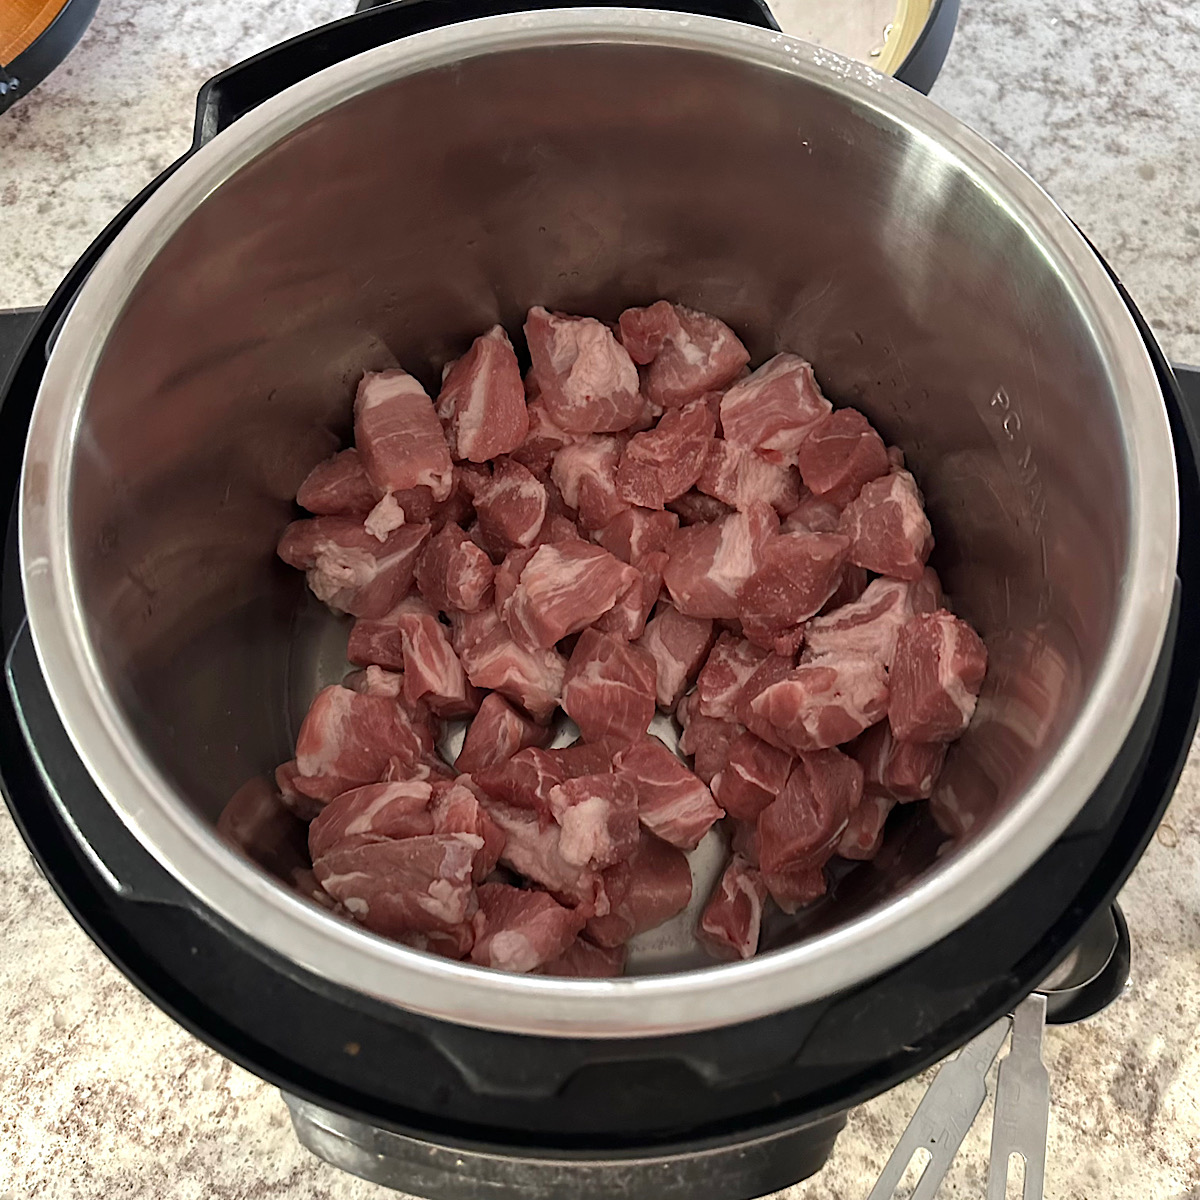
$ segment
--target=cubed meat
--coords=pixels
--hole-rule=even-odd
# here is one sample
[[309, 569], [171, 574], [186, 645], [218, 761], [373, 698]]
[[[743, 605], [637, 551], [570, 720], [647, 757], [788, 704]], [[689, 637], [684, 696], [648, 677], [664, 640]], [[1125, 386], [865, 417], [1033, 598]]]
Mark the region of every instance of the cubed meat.
[[476, 853], [472, 874], [475, 883], [483, 881], [495, 868], [505, 845], [505, 834], [491, 818], [475, 793], [463, 783], [454, 783], [439, 790], [435, 789], [432, 810], [434, 832], [439, 834], [462, 833], [478, 836], [483, 844]]
[[631, 744], [645, 733], [655, 709], [655, 667], [653, 658], [642, 648], [593, 629], [587, 629], [581, 635], [569, 660], [562, 695], [562, 707], [577, 724], [585, 740], [594, 742], [608, 738], [621, 745]]
[[730, 383], [749, 361], [749, 354], [730, 328], [715, 317], [661, 300], [646, 308], [631, 308], [622, 313], [619, 322], [621, 338], [635, 360], [646, 366], [644, 388], [646, 397], [665, 408], [679, 407], [709, 391], [720, 389]]
[[840, 857], [852, 860], [866, 861], [874, 858], [882, 847], [886, 822], [889, 814], [897, 802], [895, 797], [879, 791], [871, 791], [864, 795], [858, 806], [854, 809], [836, 847], [836, 852]]
[[472, 774], [473, 784], [488, 797], [511, 806], [536, 810], [548, 821], [552, 816], [550, 806], [550, 792], [569, 777], [560, 756], [554, 752], [537, 747], [524, 747], [510, 757], [476, 769]]
[[643, 635], [648, 617], [661, 596], [663, 572], [669, 559], [664, 551], [644, 555], [632, 564], [640, 577], [640, 586], [626, 591], [609, 610], [595, 621], [594, 628], [626, 641], [636, 641]]
[[390, 697], [359, 694], [334, 684], [322, 690], [314, 700], [302, 724], [297, 740], [296, 762], [298, 773], [293, 783], [297, 790], [316, 799], [330, 800], [353, 787], [377, 781], [393, 756], [414, 764], [434, 749], [427, 731], [413, 721], [400, 703]]
[[394, 494], [389, 492], [384, 495], [372, 509], [363, 522], [365, 530], [379, 541], [384, 542], [391, 533], [406, 523], [405, 511]]
[[487, 554], [458, 526], [452, 523], [446, 525], [430, 539], [417, 561], [415, 573], [416, 584], [422, 596], [436, 611], [476, 613], [492, 602], [495, 569]]
[[729, 862], [701, 916], [697, 932], [700, 941], [715, 957], [726, 959], [748, 959], [756, 953], [760, 935], [762, 912], [768, 893], [760, 871], [739, 855], [735, 855]]
[[844, 606], [855, 602], [863, 595], [869, 583], [869, 575], [865, 569], [848, 562], [843, 568], [841, 580], [833, 593], [822, 608], [819, 615], [827, 615]]
[[778, 516], [768, 504], [754, 503], [746, 511], [732, 514], [712, 525], [699, 525], [682, 528], [672, 535], [667, 550], [670, 560], [664, 573], [664, 582], [677, 609], [691, 617], [736, 618], [738, 614], [737, 598], [746, 581], [761, 567], [766, 544], [778, 531]]
[[694, 849], [714, 822], [724, 814], [714, 800], [708, 788], [658, 739], [647, 735], [618, 754], [614, 760], [617, 772], [630, 780], [636, 789], [640, 822], [658, 837], [683, 850]]
[[638, 934], [654, 928], [683, 911], [692, 899], [692, 877], [688, 861], [683, 852], [642, 829], [638, 845], [629, 860], [605, 871], [604, 878], [610, 902], [610, 912], [589, 920], [585, 928], [586, 936], [601, 947], [614, 948], [622, 945]]
[[733, 719], [744, 687], [765, 660], [770, 657], [770, 653], [733, 634], [727, 632], [720, 635], [699, 674], [697, 682], [697, 712], [710, 718]]
[[399, 630], [403, 652], [404, 696], [409, 705], [423, 700], [436, 715], [444, 717], [463, 716], [474, 712], [479, 706], [480, 696], [468, 679], [462, 663], [451, 646], [448, 629], [424, 601], [416, 597], [408, 597], [389, 616]]
[[548, 510], [548, 495], [545, 485], [517, 460], [502, 458], [496, 461], [492, 478], [475, 492], [475, 506], [481, 532], [487, 546], [501, 553], [517, 548], [527, 548], [534, 544], [546, 518]]
[[473, 649], [481, 644], [490, 634], [503, 627], [496, 608], [490, 604], [475, 613], [466, 613], [452, 610], [447, 613], [450, 623], [450, 636], [452, 645], [470, 674], [470, 667], [465, 656]]
[[600, 530], [629, 506], [629, 502], [622, 498], [617, 491], [616, 476], [622, 453], [622, 442], [614, 437], [592, 435], [566, 446], [555, 455], [550, 471], [550, 478], [559, 491], [565, 504], [578, 511], [580, 523], [585, 529]]
[[772, 744], [796, 752], [826, 749], [852, 740], [888, 713], [889, 687], [887, 673], [877, 659], [855, 654], [834, 652], [809, 661], [793, 669], [786, 678], [765, 688], [750, 700], [743, 721], [753, 732]]
[[834, 503], [828, 499], [815, 495], [802, 485], [801, 495], [795, 507], [791, 509], [782, 523], [781, 532], [799, 532], [834, 533], [838, 531], [843, 506]]
[[366, 784], [343, 793], [331, 800], [309, 826], [308, 845], [311, 859], [315, 861], [343, 839], [356, 837], [371, 840], [385, 840], [433, 834], [434, 824], [431, 811], [432, 787], [427, 781], [409, 781]]
[[467, 645], [466, 633], [460, 635], [460, 657], [471, 683], [476, 687], [497, 692], [521, 706], [537, 721], [547, 721], [559, 703], [566, 670], [566, 659], [554, 649], [527, 649], [514, 641], [505, 627], [498, 623], [471, 645]]
[[837, 534], [793, 533], [770, 538], [763, 549], [759, 568], [745, 583], [738, 596], [738, 612], [746, 637], [759, 646], [780, 653], [794, 653], [803, 640], [803, 623], [819, 611], [839, 585], [850, 544], [848, 538]]
[[[385, 696], [404, 699], [403, 675], [400, 671], [387, 669], [371, 664], [361, 670], [349, 672], [342, 680], [342, 686], [360, 694]], [[416, 706], [406, 705], [411, 715]]]
[[266, 778], [257, 777], [241, 787], [227, 803], [219, 815], [216, 828], [221, 837], [269, 873], [285, 880], [308, 866], [305, 824], [283, 800], [279, 789]]
[[747, 730], [731, 741], [724, 765], [711, 781], [712, 795], [729, 816], [751, 822], [779, 795], [791, 774], [793, 757], [789, 752], [770, 745]]
[[632, 564], [650, 554], [664, 551], [671, 535], [679, 526], [679, 518], [675, 513], [628, 507], [623, 509], [611, 520], [593, 534], [593, 540], [624, 562]]
[[581, 922], [577, 912], [560, 904], [545, 892], [522, 889], [498, 882], [481, 884], [477, 891], [479, 907], [473, 919], [475, 938], [470, 958], [477, 965], [516, 972], [529, 972], [561, 956], [576, 938]]
[[931, 528], [924, 511], [922, 498], [913, 478], [907, 471], [899, 470], [864, 484], [858, 496], [844, 509], [838, 529], [850, 539], [849, 560], [859, 566], [882, 575], [913, 581], [920, 580], [933, 545]]
[[641, 577], [635, 568], [621, 562], [602, 548], [582, 541], [539, 546], [523, 570], [510, 601], [502, 615], [515, 640], [531, 648], [547, 649], [569, 634], [584, 629], [612, 607], [629, 588], [641, 588]]
[[596, 945], [578, 936], [558, 958], [545, 964], [540, 970], [544, 975], [572, 978], [608, 978], [621, 976], [624, 972], [627, 954], [623, 945], [607, 949]]
[[682, 614], [670, 603], [664, 601], [659, 603], [655, 614], [648, 622], [638, 644], [654, 660], [656, 671], [656, 695], [658, 706], [667, 711], [673, 711], [683, 694], [695, 679], [713, 644], [713, 624], [711, 619], [692, 617]]
[[449, 498], [453, 480], [453, 465], [443, 431], [431, 400], [417, 380], [400, 369], [365, 374], [359, 385], [355, 403], [355, 442], [370, 480], [380, 494], [423, 486], [429, 487], [435, 500], [441, 502]]
[[384, 616], [411, 589], [416, 560], [431, 530], [428, 524], [405, 524], [382, 543], [367, 531], [360, 520], [353, 517], [323, 516], [294, 522], [286, 528], [278, 546], [278, 554], [283, 561], [306, 572], [308, 585], [315, 595], [333, 610], [359, 617], [376, 618]]
[[295, 816], [305, 822], [311, 821], [322, 809], [327, 800], [312, 798], [297, 787], [297, 782], [300, 777], [298, 766], [294, 758], [276, 768], [274, 776], [281, 803]]
[[545, 746], [550, 736], [548, 729], [516, 711], [499, 693], [489, 692], [483, 699], [478, 711], [468, 727], [462, 748], [455, 762], [456, 769], [463, 773], [473, 773], [505, 761], [524, 748]]
[[475, 857], [483, 840], [473, 835], [456, 833], [374, 841], [358, 838], [342, 839], [313, 863], [314, 874], [324, 890], [366, 928], [388, 937], [439, 930], [452, 930], [471, 917], [476, 899], [471, 875]]
[[960, 736], [970, 723], [986, 670], [987, 654], [983, 642], [969, 625], [943, 609], [933, 613], [914, 616], [900, 631], [891, 673], [892, 697], [888, 717], [893, 735], [901, 741], [924, 742], [949, 742]]
[[667, 411], [654, 429], [635, 434], [624, 448], [615, 478], [617, 494], [628, 503], [655, 510], [663, 509], [667, 501], [676, 499], [696, 484], [706, 463], [715, 432], [715, 422], [707, 405], [700, 399], [680, 408]]
[[933, 571], [927, 569], [920, 583], [881, 578], [873, 580], [858, 599], [826, 614], [812, 619], [805, 628], [806, 653], [815, 656], [837, 653], [859, 654], [874, 658], [886, 668], [891, 668], [900, 629], [917, 612], [930, 611], [937, 606], [933, 596], [940, 593]]
[[717, 498], [735, 509], [744, 510], [754, 501], [769, 502], [779, 513], [790, 513], [801, 501], [799, 473], [794, 466], [770, 461], [754, 451], [725, 440], [713, 439], [704, 466], [696, 485], [699, 491]]
[[721, 421], [726, 441], [779, 463], [795, 463], [798, 450], [821, 420], [829, 414], [832, 406], [820, 391], [810, 364], [795, 354], [781, 353], [762, 365], [749, 376], [728, 389], [721, 401]]
[[525, 439], [519, 447], [511, 453], [512, 457], [540, 476], [548, 474], [555, 456], [561, 448], [580, 440], [587, 435], [567, 432], [556, 425], [550, 417], [544, 404], [539, 400], [531, 400], [528, 404], [527, 411], [529, 430]]
[[760, 868], [761, 875], [771, 897], [783, 913], [794, 914], [800, 908], [817, 900], [827, 892], [827, 882], [823, 866], [809, 867], [781, 868], [770, 869]]
[[529, 421], [519, 364], [507, 334], [499, 324], [475, 340], [469, 350], [451, 366], [445, 376], [437, 399], [436, 412], [446, 426], [447, 440], [453, 458], [482, 463], [514, 450], [524, 442], [529, 430]]
[[804, 484], [815, 494], [843, 507], [856, 497], [865, 484], [888, 472], [890, 465], [883, 441], [864, 416], [857, 409], [843, 408], [828, 414], [812, 428], [798, 451], [798, 464]]
[[370, 480], [357, 449], [348, 448], [317, 464], [302, 483], [295, 497], [299, 505], [315, 515], [357, 515], [363, 517], [372, 510], [381, 497]]
[[730, 746], [743, 727], [734, 721], [704, 716], [693, 702], [697, 693], [692, 693], [683, 698], [676, 709], [683, 729], [679, 744], [680, 752], [692, 757], [692, 768], [697, 777], [710, 786], [714, 778], [724, 767]]
[[589, 868], [568, 862], [562, 855], [560, 846], [561, 828], [552, 820], [546, 820], [536, 809], [515, 807], [492, 799], [485, 794], [480, 798], [484, 808], [506, 837], [500, 860], [502, 864], [544, 888], [562, 902], [573, 908], [583, 908], [587, 916], [593, 915], [597, 897], [604, 895], [602, 876]]
[[629, 858], [637, 847], [639, 824], [637, 795], [631, 782], [622, 776], [609, 772], [568, 779], [552, 788], [549, 794], [550, 809], [561, 830], [559, 845], [561, 854], [567, 862], [596, 869], [610, 867]]
[[[820, 869], [832, 854], [863, 794], [862, 769], [854, 760], [834, 749], [819, 753], [801, 756], [779, 796], [760, 815], [758, 822], [758, 852], [767, 888], [785, 911], [794, 911], [794, 905], [808, 901], [799, 896], [817, 885], [815, 880], [797, 880], [797, 875]], [[816, 896], [825, 890], [822, 883]]]
[[694, 489], [666, 504], [667, 510], [677, 515], [682, 526], [703, 525], [718, 522], [729, 515], [734, 511], [730, 506], [719, 500], [698, 490]]
[[888, 721], [882, 721], [865, 732], [855, 743], [852, 755], [862, 765], [866, 784], [903, 802], [930, 798], [945, 760], [947, 746], [945, 742], [922, 743], [897, 741], [893, 736]]
[[612, 432], [627, 429], [641, 413], [643, 406], [637, 370], [628, 354], [605, 325], [594, 318], [552, 314], [538, 306], [529, 311], [524, 327], [540, 401], [554, 425], [570, 433]]

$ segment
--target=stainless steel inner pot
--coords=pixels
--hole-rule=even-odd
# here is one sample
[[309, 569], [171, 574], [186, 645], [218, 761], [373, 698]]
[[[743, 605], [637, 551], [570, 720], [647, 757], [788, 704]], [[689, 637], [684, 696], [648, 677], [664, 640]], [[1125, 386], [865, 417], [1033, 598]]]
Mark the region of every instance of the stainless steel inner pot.
[[[21, 515], [22, 561], [31, 625], [48, 684], [79, 754], [114, 807], [147, 848], [203, 902], [256, 939], [317, 974], [430, 1015], [491, 1028], [562, 1035], [627, 1036], [705, 1028], [784, 1009], [873, 976], [956, 928], [1012, 883], [1067, 826], [1099, 782], [1139, 708], [1164, 635], [1178, 535], [1172, 445], [1158, 386], [1142, 340], [1100, 262], [1049, 198], [998, 151], [906, 87], [789, 37], [709, 19], [641, 11], [579, 10], [491, 18], [417, 36], [327, 69], [244, 116], [165, 181], [117, 238], [83, 288], [52, 352], [27, 445]], [[399, 362], [432, 385], [442, 364], [497, 319], [515, 333], [530, 304], [609, 316], [662, 295], [718, 314], [739, 330], [758, 361], [784, 347], [809, 356], [830, 396], [858, 406], [905, 452], [925, 491], [938, 543], [934, 559], [956, 607], [986, 635], [992, 665], [974, 726], [953, 752], [934, 807], [955, 838], [941, 843], [928, 809], [908, 810], [884, 855], [841, 881], [832, 900], [769, 931], [770, 954], [717, 967], [672, 945], [646, 948], [639, 977], [601, 982], [510, 976], [424, 956], [350, 927], [288, 892], [219, 842], [212, 823], [235, 788], [289, 756], [299, 718], [318, 683], [342, 674], [345, 625], [319, 608], [273, 553], [299, 480], [345, 430], [358, 374]]]

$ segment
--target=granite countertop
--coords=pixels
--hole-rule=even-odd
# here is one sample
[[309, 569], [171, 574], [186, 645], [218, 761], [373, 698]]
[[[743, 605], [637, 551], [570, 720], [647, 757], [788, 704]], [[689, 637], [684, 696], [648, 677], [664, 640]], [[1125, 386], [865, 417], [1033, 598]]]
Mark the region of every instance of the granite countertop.
[[[0, 1199], [99, 1197], [144, 1200], [379, 1200], [395, 1194], [338, 1173], [298, 1147], [277, 1091], [202, 1046], [144, 999], [84, 936], [36, 870], [5, 812], [0, 818], [0, 999]], [[996, 142], [1043, 183], [1108, 257], [1176, 362], [1200, 361], [1200, 9], [1187, 0], [965, 0], [963, 18], [934, 98]], [[0, 118], [0, 308], [42, 304], [79, 253], [122, 205], [189, 144], [195, 90], [210, 74], [279, 40], [350, 11], [353, 0], [276, 0], [272, 3], [104, 1], [92, 28], [71, 58], [39, 90]], [[1047, 1196], [1054, 1200], [1200, 1200], [1200, 761], [1195, 751], [1162, 827], [1122, 896], [1135, 944], [1132, 982], [1123, 997], [1100, 1018], [1047, 1034], [1046, 1058], [1053, 1080]], [[813, 1200], [862, 1200], [911, 1114], [928, 1079], [918, 1079], [854, 1112], [828, 1168], [786, 1195]], [[987, 1120], [969, 1136], [942, 1195], [983, 1197]]]

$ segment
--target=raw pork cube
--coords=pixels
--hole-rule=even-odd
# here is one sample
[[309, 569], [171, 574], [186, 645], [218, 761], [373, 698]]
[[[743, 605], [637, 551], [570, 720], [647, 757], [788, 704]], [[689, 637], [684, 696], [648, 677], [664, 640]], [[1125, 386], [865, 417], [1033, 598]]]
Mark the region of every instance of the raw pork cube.
[[449, 612], [453, 610], [468, 613], [477, 612], [491, 603], [495, 570], [486, 553], [456, 524], [447, 524], [431, 538], [417, 561], [415, 579], [420, 593], [436, 611]]
[[796, 752], [820, 750], [848, 742], [884, 716], [888, 710], [889, 689], [887, 673], [876, 659], [859, 655], [834, 652], [801, 664], [782, 680], [769, 686], [749, 700], [746, 723], [753, 732], [772, 744]]
[[710, 619], [686, 616], [663, 600], [647, 624], [638, 644], [653, 658], [656, 669], [656, 696], [659, 707], [671, 712], [695, 678], [713, 643], [713, 624]]
[[548, 509], [547, 488], [523, 465], [513, 459], [498, 459], [492, 479], [476, 492], [475, 503], [480, 529], [487, 546], [502, 553], [512, 549], [533, 546], [546, 518]]
[[645, 555], [635, 561], [634, 568], [640, 577], [640, 586], [626, 591], [609, 610], [596, 621], [592, 627], [626, 641], [636, 641], [643, 635], [647, 620], [662, 592], [662, 577], [669, 558], [665, 552], [659, 551]]
[[770, 461], [759, 454], [728, 441], [713, 439], [697, 485], [699, 490], [741, 511], [754, 501], [769, 502], [779, 513], [790, 513], [800, 502], [800, 479], [795, 467]]
[[473, 919], [475, 937], [470, 956], [472, 962], [482, 966], [517, 972], [528, 972], [560, 957], [574, 941], [581, 923], [577, 913], [561, 905], [545, 892], [521, 889], [502, 883], [484, 883], [477, 890], [479, 908]]
[[632, 564], [649, 554], [664, 551], [671, 535], [680, 526], [677, 514], [632, 507], [622, 509], [614, 518], [593, 534], [594, 540], [622, 561]]
[[324, 516], [293, 522], [286, 528], [278, 546], [278, 554], [283, 561], [306, 572], [309, 588], [332, 609], [359, 617], [378, 618], [386, 614], [411, 588], [416, 560], [431, 528], [426, 524], [408, 524], [395, 531], [382, 543], [366, 530], [361, 521], [354, 517]]
[[300, 775], [297, 762], [293, 759], [276, 768], [274, 775], [281, 803], [295, 816], [305, 822], [311, 821], [322, 809], [326, 801], [314, 798], [301, 791], [297, 785]]
[[483, 699], [478, 711], [467, 730], [462, 748], [455, 762], [456, 769], [463, 773], [473, 773], [507, 760], [523, 748], [544, 746], [549, 738], [549, 730], [519, 713], [507, 703], [499, 693], [489, 692]]
[[768, 651], [759, 648], [747, 641], [727, 632], [719, 636], [700, 673], [697, 682], [697, 712], [711, 718], [732, 719], [735, 715], [742, 689], [766, 659], [770, 656]]
[[749, 360], [748, 352], [730, 328], [715, 317], [665, 301], [659, 301], [647, 308], [630, 308], [620, 315], [619, 326], [622, 341], [635, 361], [648, 367], [645, 376], [645, 393], [650, 400], [666, 408], [678, 407], [710, 391], [722, 388], [733, 380]]
[[432, 813], [434, 832], [439, 834], [464, 833], [480, 837], [483, 844], [476, 854], [472, 874], [475, 882], [481, 882], [495, 869], [505, 844], [505, 834], [488, 814], [473, 791], [463, 783], [454, 783], [439, 792], [435, 789]]
[[569, 660], [562, 695], [562, 707], [577, 724], [584, 739], [592, 743], [608, 737], [620, 745], [630, 745], [645, 733], [655, 709], [655, 664], [650, 655], [641, 648], [593, 629], [586, 629], [581, 635]]
[[628, 859], [638, 845], [638, 810], [637, 795], [630, 781], [613, 773], [586, 775], [567, 780], [551, 789], [549, 796], [550, 809], [561, 830], [560, 850], [565, 860], [576, 865], [602, 869]]
[[853, 756], [863, 767], [866, 785], [884, 792], [902, 802], [929, 798], [944, 762], [947, 747], [945, 742], [923, 743], [898, 741], [893, 737], [888, 721], [882, 721], [865, 732], [854, 745]]
[[836, 846], [836, 853], [843, 858], [866, 861], [874, 858], [882, 847], [884, 830], [887, 818], [896, 803], [896, 798], [885, 793], [876, 791], [866, 794], [851, 814], [847, 825]]
[[585, 628], [606, 612], [631, 588], [641, 588], [640, 574], [601, 548], [582, 541], [539, 546], [521, 573], [516, 588], [502, 614], [513, 637], [527, 647], [547, 649], [569, 634]]
[[624, 449], [616, 475], [616, 491], [627, 503], [658, 510], [690, 489], [698, 480], [706, 462], [715, 431], [715, 423], [711, 412], [701, 399], [680, 408], [667, 411], [654, 429], [634, 435]]
[[637, 792], [639, 818], [645, 827], [660, 838], [683, 850], [694, 849], [714, 822], [723, 815], [723, 810], [715, 803], [708, 788], [658, 739], [647, 735], [617, 755], [614, 761], [618, 773], [631, 780]]
[[710, 526], [698, 525], [680, 529], [670, 538], [667, 551], [670, 558], [663, 579], [675, 605], [684, 614], [697, 617], [734, 618], [738, 616], [737, 597], [743, 585], [761, 567], [766, 544], [778, 531], [778, 518], [774, 510], [765, 503], [754, 503], [744, 512], [737, 512]]
[[921, 579], [926, 561], [933, 547], [931, 528], [924, 512], [922, 498], [912, 477], [907, 471], [899, 470], [865, 484], [858, 496], [844, 509], [838, 529], [851, 540], [849, 559], [858, 566], [882, 575], [914, 581]]
[[628, 428], [643, 409], [637, 370], [625, 349], [619, 344], [608, 327], [593, 318], [550, 313], [540, 306], [530, 309], [524, 328], [541, 402], [554, 425], [570, 433], [614, 432]]
[[680, 524], [684, 526], [704, 525], [719, 521], [728, 516], [734, 511], [730, 506], [712, 496], [693, 489], [677, 499], [667, 503], [667, 509], [678, 516]]
[[791, 774], [793, 757], [789, 752], [770, 745], [748, 731], [742, 733], [730, 743], [725, 763], [712, 780], [711, 788], [714, 798], [730, 816], [746, 821], [754, 821], [765, 807], [779, 795]]
[[435, 830], [430, 808], [433, 790], [428, 781], [410, 781], [367, 784], [343, 793], [332, 800], [309, 825], [308, 846], [311, 858], [314, 862], [340, 841], [353, 836], [367, 840], [385, 840], [432, 834]]
[[381, 497], [370, 480], [357, 449], [351, 448], [339, 452], [315, 466], [301, 485], [296, 496], [297, 503], [310, 512], [319, 515], [356, 515], [364, 516], [373, 509]]
[[581, 525], [588, 530], [600, 530], [630, 505], [617, 491], [616, 476], [622, 453], [622, 442], [614, 437], [594, 435], [572, 443], [558, 452], [550, 469], [551, 480], [559, 490], [566, 505], [578, 511]]
[[530, 400], [527, 409], [529, 430], [524, 442], [510, 455], [541, 477], [549, 472], [555, 456], [560, 449], [582, 439], [587, 435], [570, 433], [558, 427], [549, 416], [543, 403], [539, 400]]
[[536, 809], [509, 806], [485, 795], [480, 798], [486, 811], [507, 838], [499, 862], [543, 887], [563, 903], [573, 908], [582, 907], [588, 917], [594, 914], [597, 898], [604, 895], [602, 876], [590, 869], [568, 862], [562, 855], [560, 846], [561, 830], [553, 820], [545, 820]]
[[746, 636], [757, 645], [781, 653], [794, 653], [803, 639], [802, 624], [819, 611], [839, 585], [850, 544], [849, 539], [838, 534], [795, 533], [780, 535], [768, 541], [763, 550], [760, 567], [745, 583], [738, 596], [738, 610]]
[[737, 697], [734, 712], [739, 724], [752, 728], [761, 723], [761, 719], [755, 716], [752, 707], [752, 701], [765, 690], [773, 685], [789, 678], [795, 666], [794, 654], [772, 654], [764, 657], [743, 685]]
[[529, 650], [517, 644], [503, 625], [498, 623], [474, 644], [466, 645], [466, 635], [461, 636], [461, 661], [474, 687], [495, 691], [520, 705], [538, 721], [547, 721], [558, 705], [566, 670], [566, 659], [554, 649]]
[[799, 532], [834, 533], [838, 531], [843, 507], [834, 503], [828, 499], [815, 495], [802, 485], [802, 492], [798, 503], [790, 510], [781, 527], [782, 532]]
[[217, 820], [217, 834], [265, 870], [281, 879], [287, 879], [308, 866], [305, 825], [282, 799], [280, 791], [264, 778], [258, 777], [243, 785], [226, 804]]
[[931, 611], [938, 605], [934, 597], [941, 594], [934, 573], [928, 568], [920, 583], [880, 578], [873, 580], [858, 599], [836, 610], [810, 620], [805, 629], [806, 653], [816, 656], [837, 653], [861, 654], [874, 658], [887, 668], [891, 668], [900, 629], [916, 612]]
[[680, 751], [692, 757], [694, 774], [709, 786], [715, 777], [724, 767], [732, 741], [742, 732], [742, 725], [732, 721], [704, 716], [693, 703], [696, 692], [684, 697], [678, 706], [677, 713], [683, 728], [679, 744]]
[[735, 855], [726, 868], [703, 912], [698, 926], [698, 938], [715, 957], [729, 959], [748, 959], [756, 953], [760, 934], [762, 911], [768, 893], [760, 872], [740, 855]]
[[843, 507], [853, 500], [865, 484], [888, 472], [890, 465], [882, 439], [857, 409], [845, 408], [828, 414], [810, 430], [798, 453], [798, 463], [804, 483], [815, 494]]
[[869, 576], [865, 569], [848, 562], [843, 568], [842, 577], [838, 586], [822, 608], [819, 616], [833, 613], [836, 609], [855, 602], [864, 594], [869, 582]]
[[462, 664], [450, 643], [447, 629], [422, 599], [411, 597], [399, 604], [390, 616], [398, 628], [403, 646], [404, 696], [410, 706], [423, 699], [435, 714], [444, 717], [468, 715], [478, 709], [480, 697], [468, 680]]
[[793, 911], [797, 905], [823, 893], [824, 884], [811, 877], [831, 856], [854, 811], [862, 800], [863, 780], [860, 765], [837, 750], [830, 750], [804, 756], [797, 762], [781, 794], [761, 814], [758, 821], [758, 851], [764, 879], [772, 895], [785, 911]]
[[541, 969], [542, 974], [553, 976], [575, 978], [604, 978], [621, 976], [625, 970], [626, 952], [622, 945], [607, 950], [578, 936], [558, 958], [545, 964]]
[[314, 700], [304, 720], [297, 739], [296, 760], [298, 774], [293, 783], [297, 790], [316, 799], [329, 800], [356, 786], [377, 781], [393, 756], [413, 765], [434, 749], [427, 731], [412, 720], [401, 705], [391, 697], [359, 694], [334, 684], [322, 690]]
[[605, 871], [604, 880], [610, 903], [609, 913], [589, 919], [585, 928], [586, 936], [601, 947], [612, 948], [622, 945], [638, 934], [654, 928], [683, 911], [691, 901], [692, 877], [687, 858], [681, 851], [642, 829], [637, 848], [629, 860]]
[[535, 747], [525, 747], [508, 758], [473, 771], [473, 784], [489, 798], [514, 807], [533, 809], [549, 820], [552, 816], [550, 808], [550, 792], [567, 779], [568, 775], [560, 756], [554, 752]]
[[892, 698], [888, 716], [893, 735], [900, 740], [918, 742], [949, 742], [960, 736], [969, 725], [986, 670], [987, 652], [973, 628], [943, 609], [933, 613], [915, 616], [900, 630], [892, 671]]
[[473, 861], [483, 842], [478, 836], [457, 833], [378, 841], [350, 837], [337, 843], [313, 863], [314, 874], [324, 890], [337, 901], [362, 925], [383, 936], [394, 937], [407, 933], [454, 929], [471, 917], [475, 901], [472, 873]]
[[355, 441], [369, 478], [380, 494], [423, 486], [429, 487], [435, 500], [441, 502], [450, 496], [453, 478], [453, 466], [444, 434], [431, 400], [417, 380], [401, 369], [365, 374], [359, 385], [355, 403]]
[[810, 364], [795, 354], [781, 353], [762, 365], [749, 376], [730, 387], [721, 400], [721, 424], [727, 441], [779, 463], [795, 463], [798, 450], [820, 421], [830, 413], [832, 406], [820, 392]]
[[449, 446], [453, 457], [481, 464], [516, 449], [526, 438], [529, 428], [524, 389], [519, 366], [509, 338], [501, 326], [497, 325], [475, 340], [468, 352], [454, 363], [444, 377], [436, 406], [437, 415], [446, 423]]

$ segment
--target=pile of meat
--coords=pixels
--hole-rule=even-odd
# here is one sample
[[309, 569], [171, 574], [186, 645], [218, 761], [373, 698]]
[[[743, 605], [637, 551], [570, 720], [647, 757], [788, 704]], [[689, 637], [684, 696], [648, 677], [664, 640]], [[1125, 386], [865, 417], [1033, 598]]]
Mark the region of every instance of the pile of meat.
[[[302, 891], [353, 921], [409, 945], [488, 967], [576, 976], [619, 975], [629, 940], [687, 908], [693, 882], [687, 856], [717, 823], [730, 848], [728, 864], [698, 922], [698, 938], [719, 957], [753, 956], [768, 902], [789, 913], [823, 895], [827, 861], [875, 856], [892, 806], [929, 797], [948, 747], [970, 722], [987, 661], [979, 636], [947, 610], [928, 559], [933, 543], [920, 492], [903, 459], [854, 408], [832, 408], [803, 358], [782, 352], [750, 372], [748, 352], [728, 325], [711, 316], [663, 301], [623, 312], [617, 325], [532, 308], [523, 328], [531, 365], [524, 375], [506, 332], [496, 325], [446, 368], [436, 399], [402, 369], [366, 374], [354, 402], [355, 445], [314, 468], [296, 498], [313, 515], [286, 528], [278, 552], [330, 609], [354, 617], [347, 650], [354, 673], [317, 694], [277, 782], [282, 802], [307, 825], [311, 870], [297, 874]], [[647, 731], [657, 709], [678, 719], [685, 762]], [[436, 752], [443, 721], [471, 720], [453, 766]], [[575, 745], [547, 749], [558, 708], [579, 728]]]

